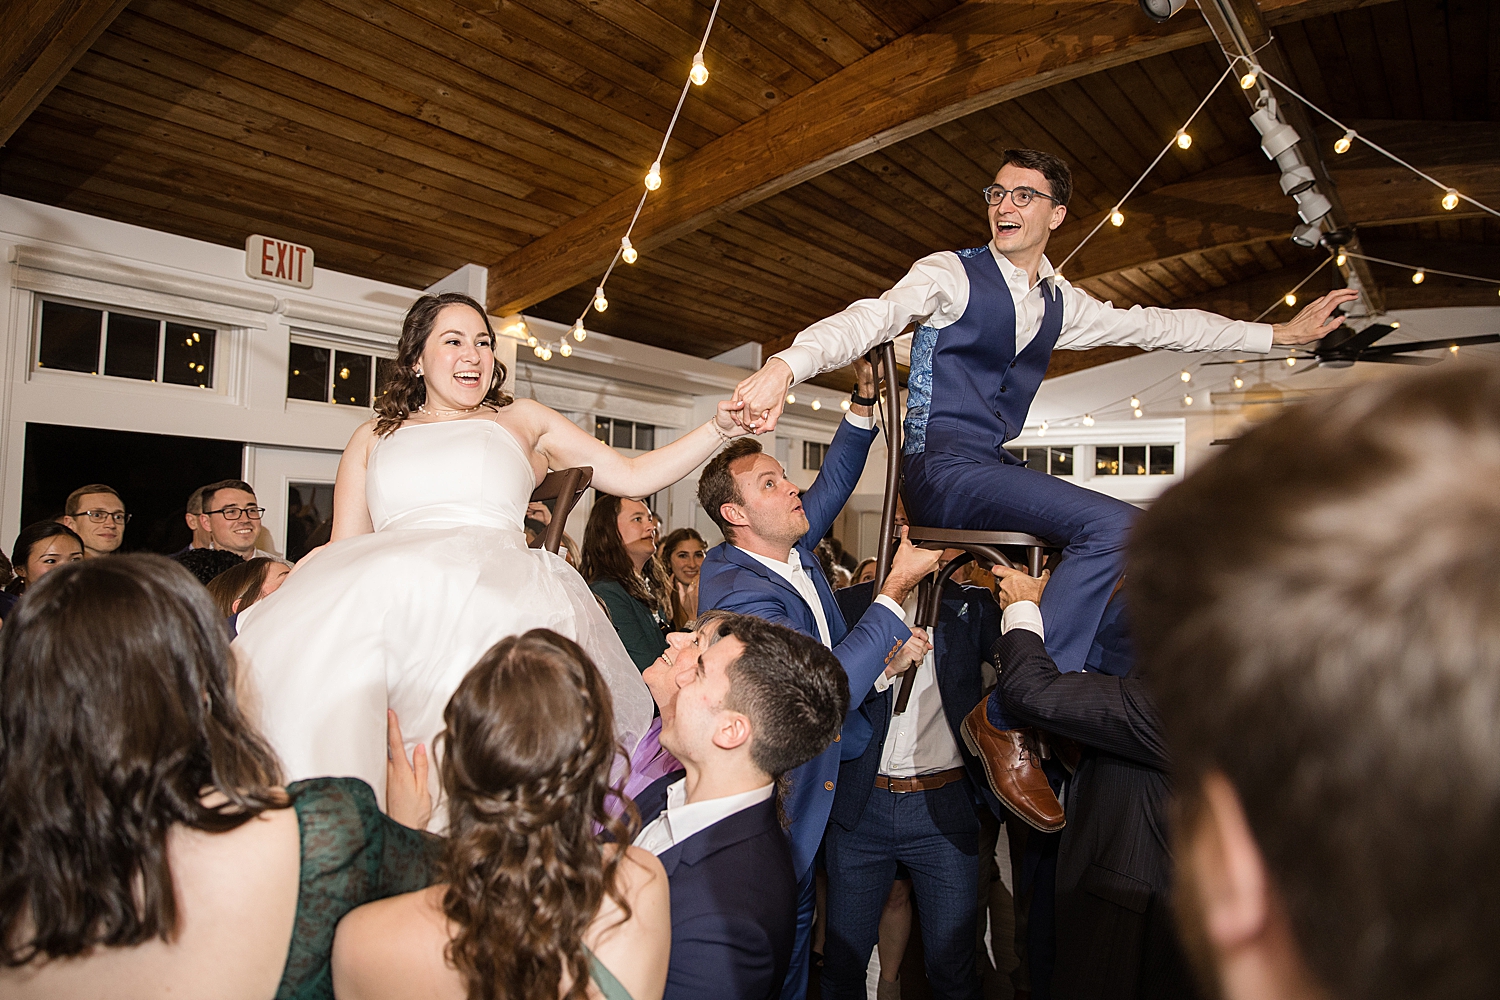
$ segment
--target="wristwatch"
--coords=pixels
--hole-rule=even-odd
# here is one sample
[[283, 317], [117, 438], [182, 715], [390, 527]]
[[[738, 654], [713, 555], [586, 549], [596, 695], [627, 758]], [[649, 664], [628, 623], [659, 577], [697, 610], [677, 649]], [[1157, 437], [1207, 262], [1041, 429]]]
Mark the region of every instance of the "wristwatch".
[[850, 400], [854, 405], [869, 406], [875, 406], [879, 401], [878, 396], [870, 397], [860, 396], [857, 390], [851, 393]]

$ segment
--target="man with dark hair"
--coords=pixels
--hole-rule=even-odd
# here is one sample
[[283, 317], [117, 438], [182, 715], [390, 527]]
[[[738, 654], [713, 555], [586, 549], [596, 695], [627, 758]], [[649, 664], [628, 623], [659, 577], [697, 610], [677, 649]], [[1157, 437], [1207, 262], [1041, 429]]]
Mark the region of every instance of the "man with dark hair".
[[[871, 408], [875, 391], [872, 366], [856, 362], [859, 395], [834, 437], [814, 485], [802, 494], [774, 458], [761, 452], [757, 442], [740, 437], [708, 463], [700, 479], [699, 501], [724, 532], [727, 540], [709, 551], [700, 570], [700, 606], [749, 614], [796, 629], [830, 647], [845, 671], [853, 704], [858, 707], [883, 671], [893, 675], [924, 656], [928, 648], [926, 633], [906, 627], [901, 605], [912, 588], [937, 565], [939, 552], [915, 549], [904, 537], [880, 594], [852, 628], [845, 622], [826, 577], [819, 570], [814, 549], [848, 500], [863, 471], [866, 455], [876, 433]], [[806, 989], [814, 908], [813, 861], [823, 837], [838, 781], [840, 756], [859, 757], [870, 737], [869, 720], [851, 711], [838, 742], [796, 770], [786, 805], [793, 857], [799, 882], [797, 938], [783, 999], [800, 1000]]]
[[1152, 506], [1132, 540], [1127, 581], [1141, 663], [1163, 718], [1180, 806], [1175, 832], [1178, 916], [1193, 957], [1214, 992], [1230, 1000], [1306, 997], [1347, 1000], [1479, 1000], [1500, 992], [1500, 617], [1500, 365], [1446, 364], [1319, 398], [1248, 434]]
[[59, 520], [83, 539], [85, 559], [114, 554], [123, 542], [124, 531], [130, 517], [121, 498], [115, 489], [105, 484], [90, 484], [75, 490], [66, 498], [64, 516]]
[[277, 554], [258, 549], [256, 545], [265, 508], [258, 505], [253, 487], [249, 483], [239, 480], [224, 480], [201, 487], [201, 511], [198, 517], [200, 529], [208, 534], [211, 548], [232, 552], [245, 560], [257, 557], [280, 558]]
[[633, 843], [658, 855], [670, 879], [672, 942], [665, 997], [674, 1000], [711, 996], [742, 1000], [766, 1000], [778, 996], [790, 961], [795, 930], [797, 887], [790, 846], [782, 831], [777, 787], [789, 772], [833, 744], [848, 708], [848, 686], [838, 660], [820, 644], [789, 629], [748, 616], [718, 613], [695, 632], [671, 635], [667, 652], [646, 670], [646, 679], [661, 709], [660, 744], [683, 765], [642, 791], [635, 799], [644, 825]]
[[[1135, 507], [1026, 467], [1003, 447], [1020, 433], [1053, 351], [1117, 345], [1196, 351], [1229, 350], [1268, 352], [1272, 345], [1315, 341], [1340, 324], [1330, 313], [1357, 294], [1347, 288], [1320, 298], [1284, 325], [1245, 323], [1202, 311], [1136, 307], [1124, 310], [1099, 302], [1055, 272], [1044, 252], [1051, 233], [1065, 221], [1071, 184], [1066, 162], [1037, 150], [1006, 150], [994, 183], [984, 189], [990, 232], [988, 246], [926, 256], [879, 299], [864, 299], [809, 327], [736, 389], [735, 398], [747, 404], [736, 419], [760, 433], [774, 429], [789, 387], [820, 373], [837, 369], [915, 325], [903, 450], [907, 502], [914, 522], [931, 527], [1018, 531], [1034, 534], [1065, 550], [1042, 606], [1048, 652], [1064, 672], [1083, 669], [1109, 598], [1121, 576], [1125, 540]], [[987, 712], [976, 707], [964, 726], [983, 754], [994, 790], [1020, 817], [1044, 832], [1060, 829], [1064, 815], [1039, 769], [1027, 767], [1026, 741], [991, 697]]]

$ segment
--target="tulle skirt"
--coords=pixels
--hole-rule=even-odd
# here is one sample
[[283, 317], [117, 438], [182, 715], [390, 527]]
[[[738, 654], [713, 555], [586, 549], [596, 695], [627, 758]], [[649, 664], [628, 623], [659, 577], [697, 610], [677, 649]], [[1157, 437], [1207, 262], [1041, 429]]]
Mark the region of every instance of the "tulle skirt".
[[[468, 526], [395, 528], [342, 540], [315, 555], [288, 577], [280, 589], [242, 614], [235, 646], [248, 708], [281, 758], [287, 782], [317, 776], [355, 776], [372, 785], [383, 804], [386, 772], [386, 709], [399, 716], [408, 753], [420, 742], [430, 748], [443, 727], [443, 710], [458, 684], [485, 651], [501, 639], [542, 626], [577, 641], [600, 669], [613, 695], [616, 734], [627, 757], [648, 728], [653, 714], [651, 697], [603, 610], [576, 571], [556, 554], [526, 547], [523, 534], [507, 529]], [[447, 820], [434, 768], [432, 786], [438, 799], [431, 828], [441, 832]]]

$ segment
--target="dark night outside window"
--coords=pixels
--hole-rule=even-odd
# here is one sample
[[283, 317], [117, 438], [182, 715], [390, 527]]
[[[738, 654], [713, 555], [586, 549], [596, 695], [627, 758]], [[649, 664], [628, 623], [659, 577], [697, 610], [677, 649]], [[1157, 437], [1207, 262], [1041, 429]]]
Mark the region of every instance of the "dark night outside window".
[[111, 312], [108, 318], [105, 356], [104, 375], [151, 381], [156, 379], [157, 356], [162, 324], [157, 320]]
[[52, 302], [44, 302], [42, 308], [42, 321], [38, 363], [39, 367], [69, 371], [97, 373], [103, 312], [99, 310]]
[[333, 403], [366, 407], [370, 406], [370, 388], [372, 372], [372, 355], [337, 351], [334, 360]]
[[1074, 469], [1074, 448], [1070, 447], [1062, 448], [1052, 447], [1050, 451], [1050, 464], [1048, 470], [1051, 475], [1058, 476], [1072, 476]]
[[199, 326], [168, 322], [166, 326], [165, 345], [163, 360], [163, 381], [168, 383], [206, 387], [211, 385], [216, 343], [216, 331]]
[[655, 446], [655, 426], [602, 416], [596, 416], [594, 436], [599, 440], [617, 449], [652, 450]]
[[103, 376], [212, 388], [217, 331], [203, 326], [151, 318], [121, 312], [43, 301], [37, 367], [100, 374], [100, 354], [103, 350]]
[[328, 394], [330, 350], [303, 344], [291, 343], [289, 357], [287, 394], [289, 399], [297, 399], [327, 402]]
[[1095, 475], [1099, 476], [1120, 474], [1120, 446], [1099, 446], [1094, 449], [1096, 462]]
[[1149, 450], [1149, 475], [1172, 475], [1175, 471], [1175, 445], [1150, 445]]
[[1121, 475], [1146, 475], [1146, 446], [1122, 446]]
[[829, 445], [811, 441], [804, 441], [803, 454], [803, 470], [816, 471], [820, 470], [827, 454]]

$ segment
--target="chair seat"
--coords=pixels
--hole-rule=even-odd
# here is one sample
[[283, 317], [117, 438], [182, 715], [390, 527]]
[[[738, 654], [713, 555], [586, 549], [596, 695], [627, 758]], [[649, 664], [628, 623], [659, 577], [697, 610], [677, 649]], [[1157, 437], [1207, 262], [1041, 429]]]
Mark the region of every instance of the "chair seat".
[[926, 542], [941, 543], [951, 547], [960, 547], [964, 544], [971, 544], [995, 546], [1015, 546], [1033, 548], [1056, 548], [1037, 536], [1018, 532], [960, 529], [945, 529], [911, 526], [908, 529], [908, 536], [914, 545]]

